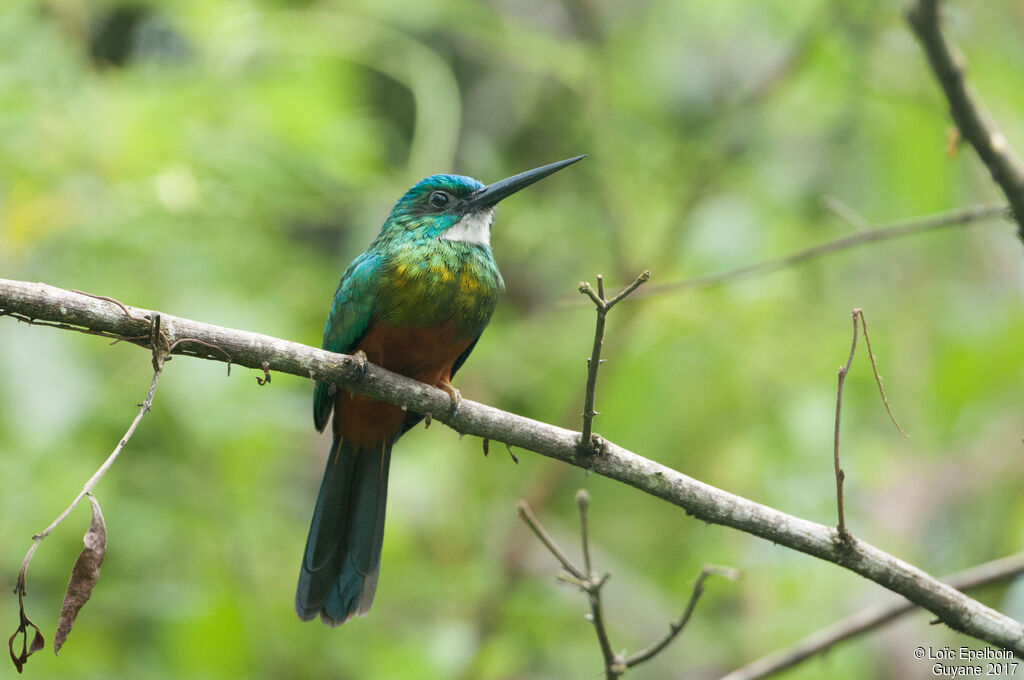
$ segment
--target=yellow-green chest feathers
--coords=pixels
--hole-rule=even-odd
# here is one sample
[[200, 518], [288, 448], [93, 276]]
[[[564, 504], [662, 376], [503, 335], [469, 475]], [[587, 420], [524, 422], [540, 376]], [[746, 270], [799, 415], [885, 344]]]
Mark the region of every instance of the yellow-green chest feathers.
[[465, 337], [476, 337], [486, 325], [505, 286], [488, 245], [432, 238], [428, 242], [393, 244], [380, 263], [375, 309], [377, 319], [398, 326], [427, 327], [454, 321], [458, 333]]

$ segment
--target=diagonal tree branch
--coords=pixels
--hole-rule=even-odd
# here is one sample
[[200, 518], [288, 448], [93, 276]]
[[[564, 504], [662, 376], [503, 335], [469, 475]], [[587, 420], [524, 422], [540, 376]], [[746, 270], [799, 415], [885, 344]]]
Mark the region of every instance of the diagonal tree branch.
[[906, 18], [925, 52], [934, 75], [942, 88], [949, 105], [951, 116], [961, 134], [971, 145], [1007, 198], [1013, 210], [1014, 218], [1018, 224], [1018, 236], [1024, 242], [1024, 162], [1018, 157], [977, 98], [969, 90], [963, 57], [954, 54], [954, 49], [942, 35], [939, 0], [917, 0], [906, 10]]
[[787, 268], [834, 253], [873, 243], [956, 226], [966, 226], [999, 217], [1007, 217], [1013, 209], [1005, 205], [980, 205], [946, 212], [894, 222], [876, 227], [860, 229], [855, 233], [809, 247], [787, 255], [723, 271], [700, 275], [672, 282], [649, 285], [634, 294], [632, 300], [674, 291], [707, 288], [734, 282]]
[[[976, 601], [925, 572], [861, 540], [839, 541], [836, 530], [777, 510], [703, 483], [607, 441], [599, 453], [581, 457], [577, 446], [581, 434], [464, 399], [456, 415], [450, 412], [450, 397], [444, 391], [367, 364], [364, 376], [356, 359], [269, 336], [212, 325], [162, 314], [162, 329], [173, 345], [177, 339], [195, 338], [204, 344], [184, 340], [173, 347], [174, 353], [224, 361], [226, 352], [235, 364], [264, 371], [264, 361], [271, 370], [327, 382], [428, 415], [461, 433], [488, 438], [573, 464], [627, 484], [676, 505], [705, 522], [732, 527], [847, 568], [929, 610], [950, 627], [1024, 656], [1024, 625]], [[112, 303], [43, 284], [0, 279], [0, 316], [124, 338], [142, 346], [149, 333], [149, 321], [135, 321]], [[154, 312], [128, 307], [134, 317], [151, 317]]]
[[[724, 676], [719, 680], [757, 680], [773, 675], [807, 660], [817, 654], [823, 654], [837, 644], [884, 626], [905, 614], [914, 610], [915, 606], [903, 598], [891, 597], [887, 601], [867, 607], [835, 623], [813, 633], [792, 646], [768, 654]], [[1017, 577], [1024, 572], [1024, 552], [1013, 555], [972, 567], [943, 578], [944, 582], [960, 590], [966, 591]]]

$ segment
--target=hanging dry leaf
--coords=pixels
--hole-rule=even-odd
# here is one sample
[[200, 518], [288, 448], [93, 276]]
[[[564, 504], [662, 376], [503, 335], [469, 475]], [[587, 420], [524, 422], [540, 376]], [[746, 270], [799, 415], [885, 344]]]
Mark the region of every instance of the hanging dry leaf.
[[[19, 591], [20, 624], [16, 631], [9, 639], [9, 648], [11, 657], [16, 669], [20, 674], [30, 655], [44, 647], [44, 639], [38, 627], [28, 619], [25, 613], [23, 603], [23, 593]], [[19, 634], [22, 635], [21, 654], [15, 654], [15, 640]], [[31, 645], [27, 644], [29, 626], [35, 631]]]
[[98, 502], [93, 495], [88, 494], [92, 510], [92, 520], [89, 528], [83, 538], [84, 547], [73, 567], [69, 583], [62, 606], [60, 617], [54, 639], [54, 648], [55, 654], [59, 652], [73, 626], [78, 613], [91, 596], [93, 588], [98, 580], [100, 569], [105, 556], [106, 544], [106, 529], [102, 513]]

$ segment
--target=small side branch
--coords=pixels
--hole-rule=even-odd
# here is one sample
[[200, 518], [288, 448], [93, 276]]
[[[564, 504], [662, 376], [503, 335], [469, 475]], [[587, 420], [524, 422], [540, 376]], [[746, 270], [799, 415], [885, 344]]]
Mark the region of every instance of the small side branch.
[[[701, 275], [672, 282], [648, 286], [637, 296], [646, 297], [663, 293], [718, 286], [784, 269], [830, 254], [873, 243], [944, 228], [969, 225], [999, 217], [1007, 218], [1012, 211], [1007, 205], [981, 205], [887, 224], [870, 229], [866, 227], [852, 234], [807, 248], [788, 255], [721, 272]], [[830, 203], [826, 208], [835, 213], [835, 203]], [[843, 221], [851, 222], [850, 217], [844, 216]]]
[[40, 542], [48, 536], [58, 527], [86, 496], [91, 493], [116, 460], [133, 435], [142, 418], [150, 409], [155, 392], [162, 370], [162, 365], [161, 370], [155, 371], [146, 398], [139, 406], [139, 411], [133, 420], [125, 434], [105, 461], [86, 483], [67, 508], [54, 519], [52, 523], [39, 533], [32, 537], [33, 542], [24, 559], [20, 569], [15, 588], [15, 592], [23, 594], [25, 590], [25, 575], [30, 562]]
[[857, 317], [859, 317], [873, 372], [879, 391], [881, 399], [891, 422], [900, 434], [904, 437], [909, 439], [910, 435], [905, 432], [896, 418], [892, 411], [884, 391], [882, 383], [882, 379], [878, 371], [876, 359], [872, 349], [864, 314], [860, 308], [853, 311]]
[[613, 651], [606, 627], [601, 596], [601, 589], [610, 577], [610, 573], [600, 577], [592, 570], [590, 554], [588, 516], [590, 496], [586, 490], [581, 489], [577, 492], [576, 500], [580, 517], [582, 549], [585, 567], [586, 578], [577, 584], [587, 595], [591, 610], [589, 617], [595, 629], [605, 666], [606, 678], [614, 679], [625, 671], [624, 660]]
[[883, 404], [892, 423], [903, 436], [909, 438], [896, 419], [887, 400], [882, 384], [882, 379], [877, 369], [876, 359], [872, 351], [864, 314], [861, 308], [854, 308], [851, 313], [851, 318], [853, 325], [853, 332], [850, 351], [846, 364], [838, 369], [834, 438], [834, 464], [836, 484], [838, 523], [837, 528], [839, 538], [845, 543], [849, 541], [850, 535], [845, 524], [844, 509], [843, 485], [845, 478], [845, 473], [841, 467], [839, 450], [840, 446], [840, 432], [842, 397], [846, 377], [850, 369], [855, 354], [858, 336], [858, 324], [863, 331], [875, 379], [878, 386]]
[[588, 371], [585, 392], [582, 432], [579, 447], [581, 453], [592, 453], [598, 446], [598, 442], [593, 441], [593, 418], [599, 413], [594, 410], [597, 377], [600, 365], [607, 314], [616, 304], [632, 293], [650, 278], [650, 272], [646, 269], [630, 284], [623, 289], [620, 293], [610, 300], [605, 297], [603, 275], [597, 274], [597, 292], [588, 283], [583, 281], [579, 285], [579, 292], [588, 296], [594, 302], [597, 314], [592, 352], [587, 361]]
[[581, 528], [581, 543], [585, 572], [589, 577], [593, 572], [590, 552], [589, 539], [589, 528], [588, 513], [590, 498], [589, 493], [584, 489], [580, 489], [576, 495], [576, 500], [580, 516]]
[[823, 196], [820, 201], [821, 207], [835, 216], [853, 228], [855, 232], [859, 233], [867, 231], [870, 227], [868, 221], [857, 211], [837, 197], [831, 196]]
[[834, 438], [834, 467], [835, 471], [838, 523], [837, 529], [840, 539], [847, 541], [849, 537], [845, 524], [843, 490], [843, 483], [845, 479], [845, 473], [841, 467], [839, 451], [840, 439], [840, 429], [842, 397], [845, 379], [850, 369], [855, 352], [858, 333], [858, 322], [857, 313], [861, 310], [855, 309], [852, 314], [853, 328], [853, 333], [850, 351], [846, 364], [838, 369]]
[[520, 517], [531, 529], [538, 538], [555, 558], [560, 562], [567, 573], [579, 580], [584, 580], [586, 576], [565, 554], [535, 516], [529, 504], [524, 500], [520, 500], [517, 505], [517, 510]]
[[963, 57], [954, 55], [954, 48], [942, 35], [939, 0], [917, 0], [906, 10], [906, 19], [921, 45], [936, 79], [942, 88], [949, 105], [951, 116], [960, 133], [971, 145], [1007, 198], [1013, 210], [1013, 216], [1018, 225], [1018, 236], [1024, 242], [1024, 162], [1018, 157], [977, 98], [969, 91]]
[[711, 575], [719, 575], [733, 581], [738, 580], [742, 574], [734, 568], [712, 565], [705, 565], [698, 576], [686, 607], [680, 619], [670, 624], [668, 633], [660, 640], [628, 658], [625, 663], [627, 668], [636, 666], [654, 657], [670, 644], [674, 640], [687, 624], [693, 613], [700, 597], [704, 591], [704, 583]]

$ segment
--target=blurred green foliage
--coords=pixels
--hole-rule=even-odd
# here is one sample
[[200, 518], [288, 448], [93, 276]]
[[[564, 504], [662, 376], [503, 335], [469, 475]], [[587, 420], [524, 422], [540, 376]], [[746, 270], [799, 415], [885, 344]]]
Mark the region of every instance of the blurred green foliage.
[[[469, 398], [577, 429], [594, 312], [575, 295], [576, 282], [602, 272], [612, 288], [649, 267], [654, 285], [758, 261], [848, 233], [849, 227], [820, 207], [823, 196], [839, 198], [874, 224], [1002, 198], [968, 148], [947, 159], [947, 109], [894, 3], [798, 1], [719, 2], [576, 0], [379, 2], [8, 0], [0, 12], [0, 275], [79, 289], [183, 316], [317, 344], [339, 273], [374, 235], [394, 199], [422, 175], [452, 170], [488, 181], [581, 152], [591, 158], [503, 204], [492, 237], [508, 295], [457, 383]], [[25, 669], [34, 678], [596, 678], [601, 661], [581, 596], [554, 579], [556, 564], [515, 519], [515, 500], [526, 496], [568, 550], [577, 548], [574, 489], [590, 489], [596, 563], [614, 576], [605, 590], [613, 644], [632, 652], [655, 638], [680, 611], [703, 562], [742, 568], [743, 581], [713, 580], [684, 636], [635, 677], [713, 677], [823, 626], [884, 594], [879, 587], [843, 570], [728, 529], [708, 526], [624, 486], [521, 451], [517, 467], [497, 444], [484, 459], [479, 442], [439, 427], [411, 432], [395, 450], [380, 589], [371, 615], [336, 630], [300, 622], [292, 611], [293, 586], [328, 443], [311, 429], [309, 383], [284, 375], [260, 389], [251, 372], [181, 357], [168, 364], [151, 412], [98, 490], [111, 537], [101, 579], [59, 658], [40, 652]], [[831, 450], [836, 369], [849, 352], [851, 307], [864, 307], [891, 404], [913, 439], [902, 440], [887, 421], [861, 347], [844, 399], [843, 443], [848, 523], [855, 534], [938, 575], [1022, 549], [1024, 530], [1021, 453], [1021, 245], [1006, 222], [953, 229], [854, 250], [742, 283], [630, 300], [611, 313], [596, 430], [624, 446], [720, 487], [816, 521], [835, 522]], [[135, 348], [0, 320], [0, 572], [11, 586], [30, 538], [65, 506], [122, 435], [150, 381], [149, 356]], [[975, 84], [1012, 144], [1024, 150], [1024, 11], [1012, 0], [949, 6], [948, 29], [966, 50]], [[844, 646], [788, 675], [794, 678], [930, 677], [930, 667], [911, 658], [915, 645], [973, 644], [917, 614], [887, 631]], [[83, 507], [39, 548], [29, 572], [28, 612], [52, 640], [63, 589], [89, 516]], [[990, 588], [982, 600], [1022, 615], [1021, 589]], [[17, 625], [16, 597], [0, 596], [0, 623]]]

